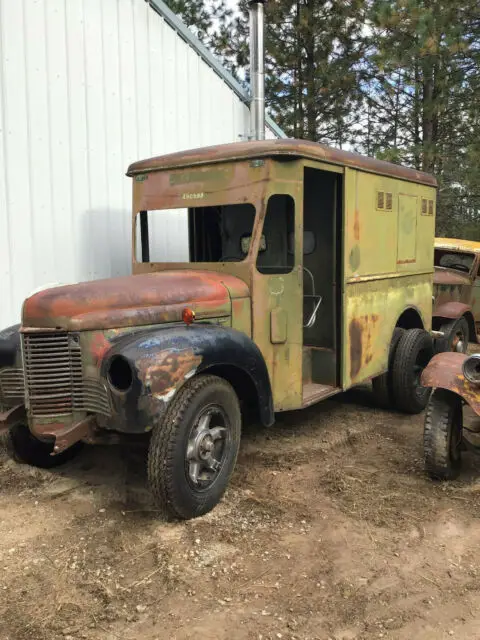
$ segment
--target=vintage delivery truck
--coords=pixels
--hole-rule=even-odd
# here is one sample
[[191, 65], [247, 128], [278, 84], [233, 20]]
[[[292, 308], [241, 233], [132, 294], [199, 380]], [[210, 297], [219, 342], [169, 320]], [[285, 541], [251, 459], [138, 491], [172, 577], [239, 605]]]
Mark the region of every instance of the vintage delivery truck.
[[[148, 468], [151, 489], [159, 507], [180, 518], [198, 517], [214, 507], [224, 492], [235, 465], [243, 420], [251, 416], [263, 425], [273, 425], [276, 412], [303, 408], [370, 379], [380, 403], [413, 413], [424, 409], [430, 392], [420, 385], [420, 375], [434, 353], [431, 336], [433, 256], [436, 181], [427, 174], [305, 141], [277, 140], [235, 143], [147, 159], [131, 165], [127, 171], [133, 182], [132, 276], [51, 288], [29, 297], [23, 305], [22, 324], [0, 333], [0, 427], [9, 432], [9, 445], [16, 459], [46, 467], [62, 462], [74, 452], [77, 443], [104, 440], [108, 434], [150, 434]], [[185, 224], [186, 256], [172, 264], [159, 255], [166, 217], [171, 221], [174, 211]]]

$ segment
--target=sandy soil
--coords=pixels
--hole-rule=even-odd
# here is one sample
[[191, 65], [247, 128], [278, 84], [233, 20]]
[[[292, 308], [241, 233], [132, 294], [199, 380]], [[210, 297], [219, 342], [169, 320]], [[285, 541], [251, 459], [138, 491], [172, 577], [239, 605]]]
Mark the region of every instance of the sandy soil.
[[424, 475], [422, 459], [423, 416], [408, 417], [372, 408], [369, 392], [358, 390], [306, 410], [279, 416], [277, 426], [267, 431], [254, 426], [245, 430], [240, 458], [230, 489], [217, 509], [201, 519], [184, 523], [163, 523], [151, 505], [145, 483], [145, 450], [141, 447], [88, 448], [61, 470], [47, 472], [16, 464], [0, 453], [0, 638], [4, 640], [151, 639], [255, 639], [342, 640], [380, 638], [440, 640], [445, 638], [480, 639], [480, 459], [466, 454], [462, 476], [454, 483], [434, 483]]

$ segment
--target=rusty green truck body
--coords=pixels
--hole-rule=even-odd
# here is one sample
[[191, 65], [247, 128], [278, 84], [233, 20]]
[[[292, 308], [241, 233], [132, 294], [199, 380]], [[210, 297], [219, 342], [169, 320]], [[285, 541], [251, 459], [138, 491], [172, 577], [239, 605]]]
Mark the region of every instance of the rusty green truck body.
[[[92, 441], [104, 432], [140, 433], [157, 426], [184, 385], [206, 372], [228, 381], [245, 407], [256, 408], [260, 421], [271, 425], [275, 411], [299, 409], [387, 371], [389, 350], [395, 327], [431, 329], [434, 224], [436, 181], [427, 174], [304, 141], [281, 140], [230, 144], [143, 160], [128, 167], [133, 184], [133, 275], [126, 277], [54, 288], [35, 294], [24, 302], [21, 329], [0, 346], [0, 386], [4, 408], [0, 424], [9, 428], [20, 419], [24, 400], [30, 432], [38, 438], [53, 438], [57, 454], [78, 440]], [[175, 262], [165, 262], [155, 256], [166, 212], [178, 211], [188, 230], [188, 255]]]
[[435, 238], [434, 267], [434, 293], [433, 328], [450, 334], [449, 344], [445, 344], [445, 350], [458, 350], [466, 352], [468, 342], [478, 342], [478, 334], [480, 330], [480, 242], [459, 239], [443, 238]]
[[[238, 298], [232, 297], [231, 326], [251, 337], [264, 356], [272, 386], [275, 410], [297, 409], [338, 390], [347, 388], [377, 375], [386, 369], [388, 348], [395, 326], [431, 328], [435, 180], [426, 174], [302, 141], [278, 141], [232, 145], [143, 161], [130, 166], [129, 173], [134, 179], [134, 226], [141, 212], [181, 208], [186, 206], [205, 207], [250, 203], [255, 209], [250, 250], [243, 258], [233, 262], [203, 262], [202, 270], [234, 276], [247, 285], [248, 293]], [[267, 271], [257, 258], [270, 200], [284, 195], [293, 213], [295, 246], [289, 264], [272, 265]], [[318, 295], [323, 296], [313, 328], [302, 327], [310, 306], [304, 296], [311, 294], [311, 280], [305, 275], [304, 266], [312, 273]], [[133, 272], [139, 274], [192, 268], [192, 264], [143, 262], [134, 258]], [[314, 234], [314, 249], [304, 256], [304, 233]], [[195, 309], [201, 317], [203, 307], [199, 302]], [[279, 224], [282, 213], [278, 207]]]

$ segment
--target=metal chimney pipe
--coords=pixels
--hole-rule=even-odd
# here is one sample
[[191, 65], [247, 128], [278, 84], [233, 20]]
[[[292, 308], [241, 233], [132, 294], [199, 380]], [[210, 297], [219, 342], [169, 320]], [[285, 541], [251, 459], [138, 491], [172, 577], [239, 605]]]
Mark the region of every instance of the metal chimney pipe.
[[250, 26], [250, 80], [251, 96], [250, 111], [251, 137], [257, 140], [265, 140], [265, 64], [264, 41], [264, 6], [265, 0], [249, 0]]

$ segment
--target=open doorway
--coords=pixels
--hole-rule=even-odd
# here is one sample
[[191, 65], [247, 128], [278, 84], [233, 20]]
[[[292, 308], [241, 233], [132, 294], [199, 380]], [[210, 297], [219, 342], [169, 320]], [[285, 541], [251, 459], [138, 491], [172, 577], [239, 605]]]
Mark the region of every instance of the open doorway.
[[341, 283], [340, 274], [340, 233], [342, 198], [342, 175], [306, 167], [304, 171], [304, 236], [303, 281], [304, 304], [303, 325], [304, 366], [303, 370], [304, 384], [313, 393], [318, 393], [317, 385], [335, 388], [340, 385], [339, 321], [339, 304], [340, 294], [337, 283]]

